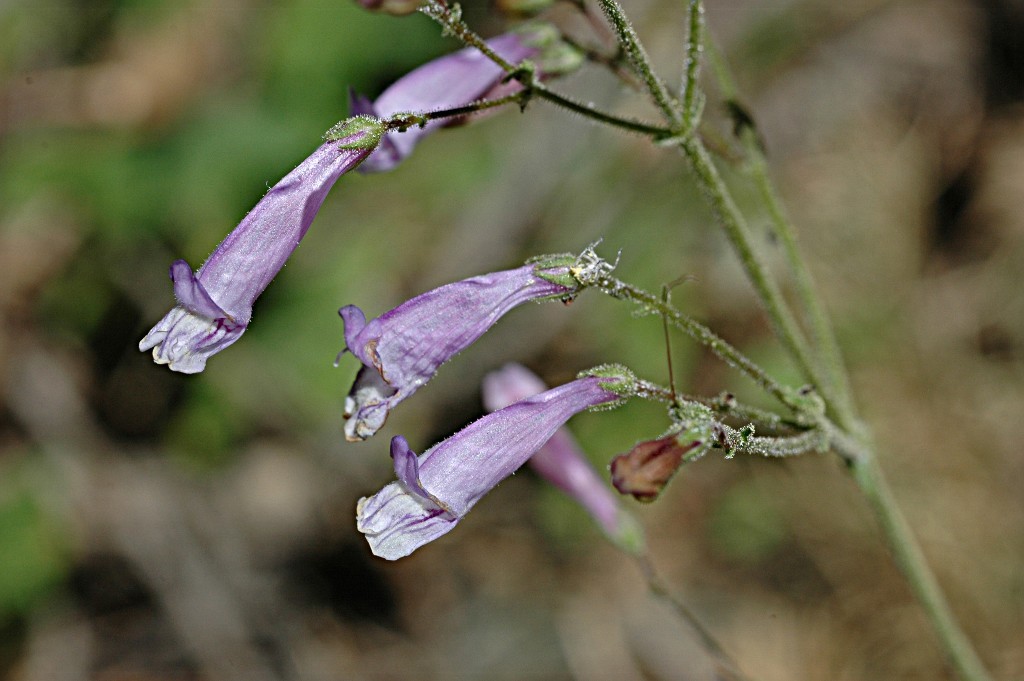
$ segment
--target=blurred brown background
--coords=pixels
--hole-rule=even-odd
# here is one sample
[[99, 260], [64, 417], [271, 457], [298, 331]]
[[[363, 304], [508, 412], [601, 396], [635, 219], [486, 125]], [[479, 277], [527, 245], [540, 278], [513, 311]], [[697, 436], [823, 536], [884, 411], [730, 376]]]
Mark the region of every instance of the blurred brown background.
[[[342, 442], [340, 410], [356, 363], [330, 364], [343, 343], [337, 307], [356, 302], [373, 316], [430, 287], [549, 252], [576, 251], [602, 236], [607, 257], [622, 249], [620, 275], [650, 289], [688, 273], [674, 300], [783, 377], [796, 380], [679, 156], [540, 104], [432, 137], [394, 174], [341, 180], [300, 249], [259, 302], [249, 332], [198, 376], [177, 376], [136, 350], [138, 340], [172, 303], [166, 267], [178, 256], [197, 265], [267, 189], [316, 146], [321, 133], [344, 115], [349, 84], [372, 96], [412, 66], [453, 47], [424, 17], [372, 17], [346, 1], [4, 0], [0, 5], [0, 675], [14, 680], [711, 679], [711, 665], [693, 636], [647, 593], [636, 567], [604, 542], [583, 512], [525, 470], [498, 488], [452, 533], [397, 564], [374, 559], [354, 528], [354, 503], [391, 479], [388, 438], [400, 432], [420, 451], [480, 414], [479, 378], [508, 360], [524, 362], [555, 384], [596, 363], [620, 360], [652, 380], [666, 381], [660, 323], [598, 296], [517, 310], [397, 411], [378, 438], [356, 446]], [[967, 631], [997, 679], [1024, 679], [1024, 302], [1019, 275], [1024, 268], [1024, 5], [1014, 0], [711, 2], [708, 25], [724, 46], [767, 145], [770, 162], [832, 311], [862, 407], [900, 500]], [[885, 550], [870, 514], [834, 455], [780, 461], [708, 458], [684, 469], [656, 505], [632, 508], [648, 529], [654, 560], [677, 591], [755, 680], [950, 679], [931, 630]], [[582, 415], [571, 424], [597, 466], [667, 426], [660, 406], [635, 403], [614, 412]], [[681, 68], [683, 3], [626, 2], [666, 79], [677, 81]], [[746, 382], [682, 338], [675, 339], [677, 378], [688, 392], [756, 394]], [[557, 86], [623, 112], [654, 116], [596, 66]], [[740, 168], [727, 174], [769, 249], [767, 220]], [[503, 29], [486, 6], [469, 6], [468, 17], [486, 35]], [[706, 116], [724, 132], [729, 125], [712, 89]]]

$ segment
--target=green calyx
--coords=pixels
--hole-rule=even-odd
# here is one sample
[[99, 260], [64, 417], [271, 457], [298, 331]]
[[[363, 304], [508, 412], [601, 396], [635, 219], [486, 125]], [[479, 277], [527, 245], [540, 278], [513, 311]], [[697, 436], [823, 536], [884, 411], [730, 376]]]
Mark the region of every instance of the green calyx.
[[534, 21], [514, 30], [523, 36], [526, 44], [537, 49], [539, 53], [529, 59], [536, 65], [537, 71], [545, 76], [563, 75], [573, 72], [582, 66], [586, 61], [586, 55], [576, 47], [563, 40], [561, 31], [550, 23], [539, 21]]
[[581, 288], [579, 282], [570, 271], [578, 256], [570, 254], [540, 255], [530, 259], [525, 263], [533, 266], [534, 276], [574, 292]]
[[385, 131], [385, 123], [376, 117], [365, 115], [361, 115], [341, 121], [325, 133], [324, 140], [328, 142], [340, 141], [339, 148], [346, 149], [373, 149], [378, 146]]
[[622, 364], [604, 364], [579, 373], [578, 378], [596, 377], [601, 379], [601, 387], [620, 396], [624, 399], [606, 406], [616, 406], [626, 399], [635, 396], [637, 392], [637, 379], [633, 372]]

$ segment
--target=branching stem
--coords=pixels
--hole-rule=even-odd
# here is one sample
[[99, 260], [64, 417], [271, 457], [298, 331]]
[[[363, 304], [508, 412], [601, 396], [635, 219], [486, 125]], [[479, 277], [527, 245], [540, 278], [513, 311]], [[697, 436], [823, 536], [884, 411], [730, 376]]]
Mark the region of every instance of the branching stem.
[[674, 131], [681, 128], [683, 121], [678, 102], [673, 99], [665, 85], [655, 73], [645, 49], [617, 0], [598, 0], [598, 3], [605, 14], [621, 46], [634, 69], [646, 86], [651, 97]]
[[769, 317], [775, 332], [806, 378], [820, 390], [828, 405], [832, 405], [837, 401], [828, 381], [824, 380], [805, 337], [764, 261], [754, 246], [745, 218], [738, 208], [701, 140], [693, 135], [680, 140], [680, 148], [692, 167], [700, 185], [710, 203]]
[[441, 0], [432, 0], [420, 10], [441, 25], [447, 33], [458, 39], [467, 46], [474, 47], [504, 70], [509, 77], [518, 81], [533, 96], [598, 122], [631, 132], [649, 136], [656, 140], [672, 137], [672, 131], [668, 128], [614, 115], [553, 91], [538, 79], [533, 69], [522, 65], [513, 64], [502, 57], [495, 51], [461, 19], [459, 12]]
[[776, 381], [758, 365], [737, 349], [705, 326], [687, 316], [673, 306], [664, 302], [657, 296], [640, 288], [604, 273], [584, 283], [596, 287], [611, 297], [632, 302], [653, 313], [659, 314], [671, 324], [683, 331], [728, 364], [746, 375], [768, 393], [795, 412], [800, 412], [805, 407], [794, 396], [793, 392]]
[[[770, 175], [766, 159], [756, 129], [748, 115], [744, 121], [737, 121], [737, 131], [747, 159], [747, 169], [769, 214], [774, 230], [782, 245], [787, 264], [792, 274], [803, 313], [809, 324], [814, 344], [820, 354], [826, 378], [829, 382], [836, 400], [835, 407], [838, 421], [848, 428], [859, 427], [844, 366], [835, 336], [824, 306], [821, 302], [809, 270], [800, 252], [795, 229], [788, 217]], [[726, 101], [738, 107], [738, 92], [727, 62], [713, 41], [707, 41], [707, 49], [719, 89]]]

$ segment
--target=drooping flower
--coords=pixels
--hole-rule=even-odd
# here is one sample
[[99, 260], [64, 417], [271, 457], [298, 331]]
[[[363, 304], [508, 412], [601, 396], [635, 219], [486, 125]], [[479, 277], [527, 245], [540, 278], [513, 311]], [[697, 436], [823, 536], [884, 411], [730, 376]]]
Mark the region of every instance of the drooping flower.
[[397, 435], [391, 442], [391, 454], [398, 479], [371, 497], [360, 499], [357, 508], [357, 528], [365, 535], [373, 553], [389, 560], [398, 559], [453, 529], [480, 498], [527, 461], [573, 415], [588, 408], [616, 403], [632, 391], [632, 376], [620, 367], [605, 368], [601, 375], [589, 375], [521, 401], [487, 415], [417, 457], [403, 437]]
[[[503, 83], [506, 74], [498, 65], [474, 48], [466, 48], [434, 60], [413, 70], [392, 84], [374, 101], [355, 93], [351, 94], [351, 113], [375, 116], [385, 119], [396, 114], [430, 112], [463, 106], [478, 100], [511, 94], [522, 87], [516, 82]], [[396, 130], [386, 134], [380, 146], [360, 168], [360, 173], [390, 171], [405, 159], [423, 137], [442, 127], [452, 124], [453, 120], [433, 120], [422, 126], [412, 126], [402, 132]], [[489, 40], [487, 44], [504, 59], [514, 64], [538, 55], [544, 41], [550, 41], [549, 32], [538, 29], [507, 33]]]
[[341, 124], [333, 130], [337, 140], [326, 142], [269, 190], [195, 273], [185, 260], [176, 260], [169, 270], [177, 305], [139, 342], [140, 351], [152, 348], [154, 361], [182, 373], [202, 372], [209, 357], [237, 341], [249, 324], [254, 302], [282, 267], [308, 230], [331, 187], [341, 175], [355, 167], [373, 151], [381, 136], [380, 122], [365, 118], [355, 118]]
[[368, 439], [382, 427], [391, 409], [427, 382], [442, 364], [474, 342], [506, 313], [520, 304], [533, 300], [574, 295], [576, 289], [568, 281], [568, 265], [549, 267], [540, 264], [529, 264], [519, 268], [475, 277], [443, 286], [415, 297], [368, 323], [361, 309], [351, 304], [338, 311], [344, 321], [347, 350], [352, 352], [363, 364], [345, 402], [345, 435], [349, 441]]
[[[628, 551], [641, 552], [643, 545], [643, 532], [633, 517], [621, 507], [617, 497], [589, 463], [569, 431], [564, 427], [558, 429], [551, 437], [529, 460], [529, 465], [540, 475], [574, 499], [585, 508], [613, 542]], [[485, 376], [482, 389], [484, 406], [488, 411], [495, 411], [542, 392], [547, 388], [541, 379], [521, 365], [512, 363]]]

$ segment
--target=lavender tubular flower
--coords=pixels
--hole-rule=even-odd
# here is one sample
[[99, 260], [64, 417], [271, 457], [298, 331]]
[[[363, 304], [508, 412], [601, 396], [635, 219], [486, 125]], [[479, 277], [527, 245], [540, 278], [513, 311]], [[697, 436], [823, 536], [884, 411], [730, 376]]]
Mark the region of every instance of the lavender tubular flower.
[[[351, 97], [351, 115], [370, 115], [385, 119], [399, 113], [428, 112], [459, 107], [484, 98], [494, 91], [510, 94], [521, 86], [502, 82], [505, 72], [487, 57], [474, 48], [466, 48], [428, 63], [408, 73], [389, 87], [374, 101], [353, 93]], [[360, 173], [390, 171], [409, 155], [423, 137], [452, 122], [436, 119], [421, 127], [411, 127], [403, 132], [393, 131], [386, 134], [380, 146], [360, 168]], [[529, 32], [503, 34], [486, 43], [506, 60], [514, 64], [537, 55], [539, 51], [535, 36]]]
[[428, 381], [442, 364], [476, 340], [510, 310], [526, 301], [573, 294], [575, 289], [547, 278], [567, 274], [568, 267], [540, 269], [538, 265], [526, 265], [520, 268], [488, 274], [449, 284], [420, 295], [368, 323], [359, 307], [350, 304], [339, 311], [345, 323], [346, 346], [363, 364], [345, 402], [345, 436], [350, 442], [368, 439], [382, 427], [391, 409]]
[[340, 176], [355, 167], [373, 151], [380, 137], [380, 123], [367, 119], [353, 119], [340, 127], [340, 132], [352, 131], [349, 135], [322, 145], [271, 189], [220, 244], [196, 273], [185, 260], [176, 260], [169, 269], [177, 305], [139, 342], [140, 351], [152, 348], [154, 361], [176, 371], [189, 374], [203, 371], [208, 358], [238, 340], [250, 322], [253, 304], [298, 245], [313, 221], [329, 190]]
[[[566, 428], [559, 428], [551, 437], [529, 460], [530, 466], [540, 475], [581, 504], [600, 526], [608, 538], [623, 549], [635, 553], [643, 552], [643, 531], [631, 515], [620, 507], [617, 497], [591, 466]], [[546, 387], [542, 380], [520, 364], [509, 364], [501, 369], [485, 376], [483, 383], [483, 399], [485, 408], [492, 412], [544, 391]]]
[[621, 400], [611, 385], [615, 378], [588, 376], [521, 401], [485, 416], [417, 457], [400, 435], [392, 439], [391, 450], [397, 479], [372, 497], [360, 499], [357, 508], [357, 528], [365, 534], [373, 554], [393, 561], [450, 531], [482, 496], [526, 462], [573, 415], [588, 408]]

